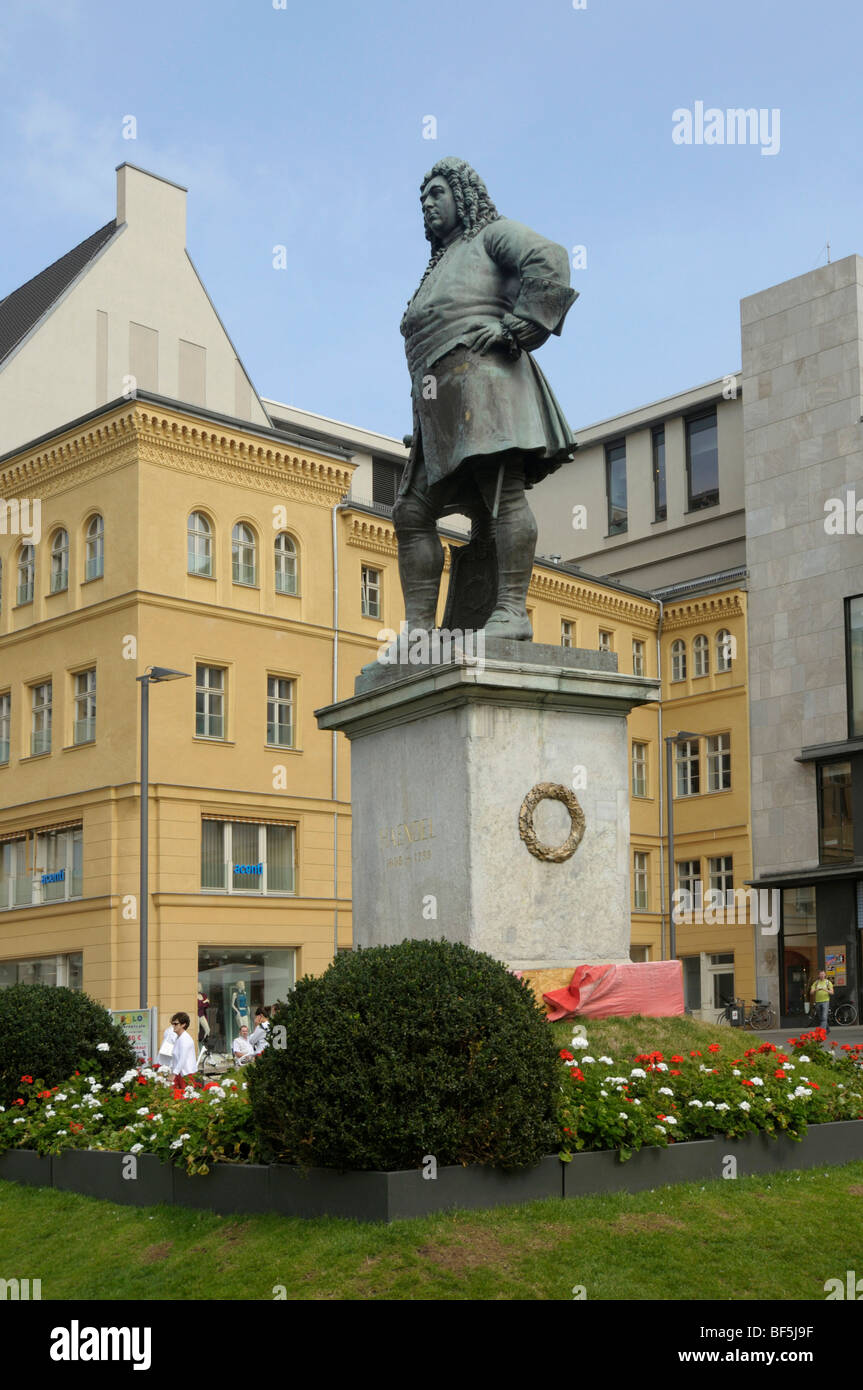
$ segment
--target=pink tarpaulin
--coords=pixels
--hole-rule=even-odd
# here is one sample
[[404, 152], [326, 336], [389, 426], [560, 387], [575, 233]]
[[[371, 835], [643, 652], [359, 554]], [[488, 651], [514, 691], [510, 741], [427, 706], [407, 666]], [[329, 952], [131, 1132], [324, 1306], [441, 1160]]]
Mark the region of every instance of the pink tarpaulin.
[[549, 1009], [548, 1018], [552, 1022], [576, 1014], [596, 1018], [620, 1015], [671, 1016], [684, 1014], [682, 966], [679, 960], [652, 962], [577, 966], [568, 987], [542, 994]]

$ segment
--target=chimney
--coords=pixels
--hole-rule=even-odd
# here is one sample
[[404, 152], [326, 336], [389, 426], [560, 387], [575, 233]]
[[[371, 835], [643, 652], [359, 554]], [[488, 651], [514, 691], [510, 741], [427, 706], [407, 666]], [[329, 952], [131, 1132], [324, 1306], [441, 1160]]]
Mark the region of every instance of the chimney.
[[186, 242], [186, 188], [127, 162], [117, 167], [117, 225], [125, 223], [136, 232], [140, 230], [157, 241], [172, 243], [185, 250]]

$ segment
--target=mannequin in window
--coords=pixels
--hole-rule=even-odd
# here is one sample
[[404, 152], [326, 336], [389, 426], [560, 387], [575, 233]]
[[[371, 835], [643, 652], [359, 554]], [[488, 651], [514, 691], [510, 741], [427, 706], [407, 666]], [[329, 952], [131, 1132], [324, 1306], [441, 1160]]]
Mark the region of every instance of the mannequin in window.
[[238, 1031], [244, 1026], [248, 1027], [249, 1020], [248, 1013], [248, 1002], [244, 980], [240, 980], [236, 984], [232, 993], [231, 1006], [235, 1016]]
[[207, 1011], [210, 1005], [210, 1001], [203, 990], [202, 983], [198, 981], [197, 1003], [198, 1009], [199, 1043], [206, 1043], [210, 1034], [210, 1027], [207, 1016]]

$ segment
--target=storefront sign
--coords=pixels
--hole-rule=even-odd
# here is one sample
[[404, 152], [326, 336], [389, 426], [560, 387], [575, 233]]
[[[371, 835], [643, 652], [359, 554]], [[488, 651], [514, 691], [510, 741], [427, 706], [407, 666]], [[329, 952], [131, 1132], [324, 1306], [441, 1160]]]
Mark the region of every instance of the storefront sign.
[[157, 1031], [157, 1010], [153, 1008], [146, 1009], [111, 1011], [114, 1021], [125, 1033], [134, 1050], [139, 1061], [145, 1062], [156, 1057], [158, 1052]]
[[846, 964], [846, 946], [832, 946], [825, 949], [825, 972], [835, 987], [847, 985]]

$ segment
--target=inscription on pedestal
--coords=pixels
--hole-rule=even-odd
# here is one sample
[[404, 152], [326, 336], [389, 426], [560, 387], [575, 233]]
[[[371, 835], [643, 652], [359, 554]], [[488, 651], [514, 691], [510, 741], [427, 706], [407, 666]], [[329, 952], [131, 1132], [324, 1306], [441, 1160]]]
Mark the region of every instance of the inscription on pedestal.
[[[388, 856], [386, 862], [386, 869], [397, 869], [415, 864], [426, 863], [432, 860], [432, 848], [426, 846], [415, 849], [408, 848], [422, 841], [429, 841], [435, 838], [431, 817], [425, 817], [401, 823], [395, 826], [385, 827], [379, 831], [381, 847]], [[405, 849], [404, 853], [390, 854], [389, 850]]]

